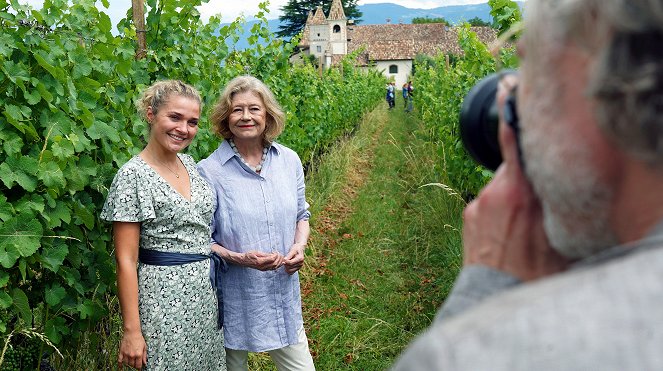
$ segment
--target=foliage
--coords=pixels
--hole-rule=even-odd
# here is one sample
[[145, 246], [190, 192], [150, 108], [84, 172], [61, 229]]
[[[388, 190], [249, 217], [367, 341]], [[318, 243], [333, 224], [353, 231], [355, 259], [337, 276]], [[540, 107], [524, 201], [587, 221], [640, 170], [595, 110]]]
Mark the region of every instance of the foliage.
[[424, 17], [414, 17], [412, 20], [412, 24], [422, 24], [437, 23], [441, 23], [447, 26], [451, 26], [450, 22], [445, 19], [446, 18], [440, 17], [436, 18]]
[[467, 198], [473, 198], [493, 174], [476, 164], [467, 153], [462, 144], [459, 131], [459, 114], [463, 99], [470, 89], [482, 78], [496, 71], [499, 66], [506, 68], [515, 68], [517, 62], [513, 48], [506, 48], [496, 59], [490, 54], [486, 45], [480, 41], [475, 33], [471, 31], [469, 24], [456, 28], [458, 39], [464, 54], [446, 68], [446, 57], [439, 54], [434, 65], [426, 64], [418, 65], [414, 81], [417, 93], [414, 98], [420, 119], [438, 132], [441, 144], [440, 153], [441, 159], [440, 164], [442, 173], [447, 175], [449, 185]]
[[[306, 23], [309, 12], [315, 13], [317, 7], [321, 6], [325, 15], [328, 15], [332, 4], [332, 0], [289, 0], [287, 4], [280, 9], [284, 13], [279, 17], [280, 23], [279, 30], [276, 34], [280, 37], [291, 37], [300, 33], [303, 29]], [[354, 20], [358, 24], [361, 20], [362, 14], [357, 5], [357, 0], [341, 0], [346, 18]]]
[[490, 13], [494, 21], [494, 27], [498, 30], [498, 34], [501, 35], [506, 32], [515, 24], [521, 21], [522, 17], [522, 13], [517, 3], [511, 0], [489, 0], [488, 3], [491, 7], [491, 11]]
[[[350, 130], [361, 114], [381, 99], [382, 78], [376, 73], [362, 73], [346, 62], [343, 69], [326, 71], [321, 77], [312, 66], [291, 67], [288, 62], [293, 46], [270, 36], [264, 17], [266, 5], [261, 3], [260, 23], [256, 24], [249, 39], [253, 49], [239, 52], [228, 48], [225, 40], [238, 40], [239, 20], [221, 28], [219, 17], [212, 17], [205, 25], [195, 7], [207, 0], [147, 1], [147, 56], [139, 61], [134, 58], [136, 30], [130, 19], [119, 21], [119, 35], [112, 35], [110, 17], [96, 8], [94, 0], [78, 0], [71, 5], [65, 0], [46, 0], [42, 10], [33, 10], [14, 2], [0, 1], [0, 103], [5, 108], [0, 118], [0, 264], [0, 339], [17, 329], [34, 328], [62, 350], [73, 349], [87, 331], [109, 315], [108, 303], [115, 294], [115, 270], [109, 225], [97, 219], [110, 183], [117, 169], [144, 147], [145, 123], [136, 114], [132, 103], [143, 88], [158, 79], [175, 78], [189, 82], [201, 91], [205, 105], [201, 129], [188, 153], [198, 160], [210, 154], [218, 145], [218, 140], [204, 123], [210, 108], [226, 82], [234, 76], [250, 73], [264, 80], [273, 90], [287, 114], [286, 130], [279, 141], [296, 150], [305, 160]], [[106, 351], [93, 335], [86, 340]]]
[[490, 27], [492, 26], [491, 23], [485, 21], [480, 18], [475, 16], [475, 17], [468, 20], [467, 23], [474, 27]]

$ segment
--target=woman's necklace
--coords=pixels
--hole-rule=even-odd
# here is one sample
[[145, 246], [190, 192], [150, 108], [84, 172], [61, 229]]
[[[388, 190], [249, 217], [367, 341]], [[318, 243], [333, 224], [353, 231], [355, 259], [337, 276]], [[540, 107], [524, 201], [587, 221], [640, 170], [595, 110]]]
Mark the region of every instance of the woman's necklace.
[[266, 159], [268, 151], [268, 147], [264, 147], [262, 151], [261, 161], [260, 162], [257, 166], [253, 167], [244, 159], [239, 151], [236, 146], [232, 138], [230, 138], [229, 143], [231, 147], [235, 154], [237, 154], [242, 162], [252, 170], [258, 174], [261, 170]]
[[[158, 159], [158, 157], [156, 157], [152, 151], [149, 151], [153, 159], [158, 163], [162, 165], [168, 169], [169, 171], [175, 175], [178, 180], [180, 177], [178, 173], [174, 171], [163, 162]], [[178, 160], [179, 162], [179, 159]]]

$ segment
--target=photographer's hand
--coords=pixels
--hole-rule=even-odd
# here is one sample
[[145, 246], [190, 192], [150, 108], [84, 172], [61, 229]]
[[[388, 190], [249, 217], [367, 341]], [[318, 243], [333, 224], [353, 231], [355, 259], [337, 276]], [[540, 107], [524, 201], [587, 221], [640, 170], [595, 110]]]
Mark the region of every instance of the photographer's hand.
[[569, 263], [550, 247], [543, 228], [541, 205], [525, 176], [519, 163], [516, 139], [512, 130], [504, 121], [502, 115], [505, 99], [517, 80], [515, 76], [506, 76], [500, 81], [497, 98], [500, 111], [499, 137], [503, 161], [491, 182], [484, 188], [476, 199], [468, 205], [463, 214], [464, 220], [463, 234], [464, 248], [464, 265], [484, 265], [505, 272], [525, 281], [540, 278], [564, 270]]

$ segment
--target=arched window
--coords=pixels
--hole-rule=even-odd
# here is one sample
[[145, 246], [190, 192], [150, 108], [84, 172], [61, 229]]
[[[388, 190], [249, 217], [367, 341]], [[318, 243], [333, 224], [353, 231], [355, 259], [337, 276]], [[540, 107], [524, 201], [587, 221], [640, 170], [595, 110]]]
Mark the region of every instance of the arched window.
[[398, 72], [398, 66], [393, 64], [389, 66], [389, 73], [393, 74], [397, 74]]
[[333, 33], [339, 33], [341, 31], [341, 27], [338, 25], [334, 25], [333, 29]]

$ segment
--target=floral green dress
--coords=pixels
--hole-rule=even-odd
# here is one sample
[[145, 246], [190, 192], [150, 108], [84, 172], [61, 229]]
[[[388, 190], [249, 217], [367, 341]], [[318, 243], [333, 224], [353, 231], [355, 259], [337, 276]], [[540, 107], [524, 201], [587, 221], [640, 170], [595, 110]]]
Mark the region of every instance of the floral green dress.
[[[199, 262], [172, 266], [157, 266], [138, 263], [139, 309], [141, 328], [148, 347], [147, 370], [226, 370], [223, 332], [217, 328], [217, 301], [210, 279], [210, 259]], [[173, 252], [203, 254], [210, 254], [210, 219], [215, 206], [215, 201], [211, 188], [199, 174], [194, 160], [188, 155], [178, 154], [190, 177], [191, 200], [187, 200], [153, 169], [137, 155], [120, 168], [114, 179], [101, 215], [102, 219], [109, 221], [141, 222], [139, 248]]]

